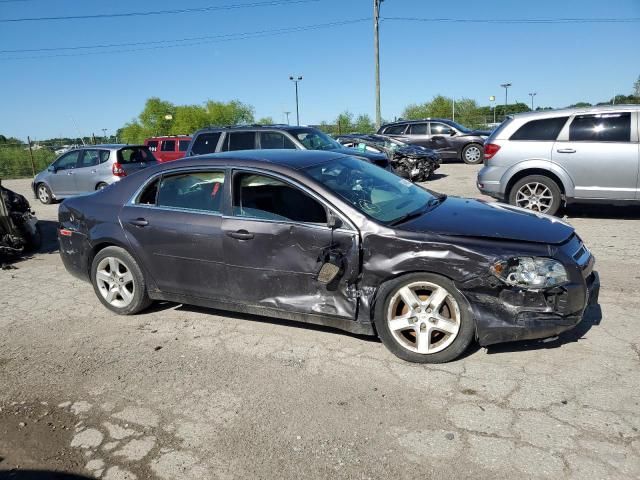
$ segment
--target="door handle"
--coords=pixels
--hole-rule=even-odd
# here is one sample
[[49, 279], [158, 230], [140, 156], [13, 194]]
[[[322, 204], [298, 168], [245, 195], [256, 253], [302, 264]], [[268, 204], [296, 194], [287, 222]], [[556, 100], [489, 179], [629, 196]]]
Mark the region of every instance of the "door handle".
[[564, 148], [562, 149], [557, 149], [557, 152], [560, 153], [576, 153], [576, 150], [571, 148]]
[[91, 173], [95, 173], [98, 172], [94, 169], [95, 170], [91, 170]]
[[249, 232], [245, 230], [239, 230], [235, 232], [227, 232], [227, 235], [233, 238], [241, 240], [249, 240], [254, 238], [254, 234]]
[[144, 227], [148, 225], [149, 225], [149, 223], [146, 219], [142, 218], [139, 218], [135, 219], [129, 220], [129, 224], [139, 227]]
[[73, 171], [69, 171], [68, 170], [67, 175], [73, 175], [74, 172]]

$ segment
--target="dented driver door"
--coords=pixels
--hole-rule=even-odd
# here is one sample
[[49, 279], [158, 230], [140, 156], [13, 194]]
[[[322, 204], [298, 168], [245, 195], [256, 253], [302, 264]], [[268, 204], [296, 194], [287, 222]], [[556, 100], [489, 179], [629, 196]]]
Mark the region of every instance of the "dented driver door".
[[[234, 171], [232, 214], [224, 216], [222, 222], [223, 248], [227, 270], [227, 293], [230, 300], [237, 303], [300, 314], [331, 316], [354, 319], [356, 314], [357, 300], [355, 284], [358, 278], [359, 260], [359, 234], [345, 225], [332, 229], [327, 224], [327, 211], [324, 204], [292, 185], [272, 177]], [[340, 261], [340, 272], [335, 281], [327, 285], [318, 281], [318, 272], [331, 251]]]

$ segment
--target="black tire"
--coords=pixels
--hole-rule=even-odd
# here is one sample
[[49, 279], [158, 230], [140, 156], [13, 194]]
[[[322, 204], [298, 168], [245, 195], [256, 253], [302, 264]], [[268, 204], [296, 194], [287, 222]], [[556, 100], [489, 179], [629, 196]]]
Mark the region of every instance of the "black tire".
[[[114, 246], [110, 246], [100, 250], [93, 260], [91, 267], [91, 281], [96, 295], [103, 305], [110, 310], [120, 315], [133, 315], [147, 308], [153, 302], [148, 296], [144, 276], [139, 266], [135, 260], [127, 251], [122, 248]], [[129, 304], [123, 307], [118, 307], [108, 302], [101, 292], [96, 279], [96, 274], [99, 264], [104, 260], [113, 256], [121, 263], [125, 265], [128, 271], [132, 273], [134, 286], [133, 297]]]
[[[468, 302], [462, 293], [460, 293], [451, 280], [441, 275], [426, 273], [415, 273], [404, 275], [384, 283], [378, 294], [374, 310], [374, 321], [378, 335], [385, 347], [398, 357], [409, 362], [420, 363], [443, 363], [451, 361], [457, 358], [465, 352], [475, 337], [475, 325]], [[424, 354], [411, 351], [404, 347], [394, 338], [387, 321], [387, 313], [390, 303], [396, 292], [403, 287], [417, 282], [428, 282], [444, 288], [458, 304], [460, 317], [459, 328], [457, 335], [451, 344], [442, 350], [432, 354]]]
[[101, 190], [106, 187], [108, 186], [108, 184], [104, 182], [99, 182], [101, 183], [98, 183], [95, 189], [97, 191]]
[[[511, 205], [518, 206], [550, 215], [555, 215], [562, 206], [562, 193], [560, 188], [554, 180], [544, 175], [531, 175], [522, 178], [513, 185], [510, 190], [508, 196], [508, 201]], [[533, 184], [539, 184], [547, 188], [550, 193], [552, 198], [548, 209], [545, 210], [539, 207], [539, 209], [527, 207], [518, 201], [518, 192], [526, 185], [531, 185]]]
[[479, 144], [475, 143], [470, 143], [464, 147], [461, 153], [461, 157], [464, 163], [469, 164], [475, 165], [479, 164], [483, 162], [484, 154], [483, 146]]
[[39, 183], [36, 187], [36, 195], [40, 202], [46, 205], [54, 203], [54, 199], [51, 191], [49, 187], [44, 183]]

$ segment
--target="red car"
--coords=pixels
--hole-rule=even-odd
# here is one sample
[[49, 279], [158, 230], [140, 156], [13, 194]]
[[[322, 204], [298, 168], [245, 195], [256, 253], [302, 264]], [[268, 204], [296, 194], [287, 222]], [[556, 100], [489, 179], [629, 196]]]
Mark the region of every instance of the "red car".
[[192, 138], [191, 136], [183, 135], [178, 135], [174, 136], [167, 136], [153, 137], [146, 139], [144, 143], [153, 153], [156, 158], [159, 162], [167, 162], [179, 159], [184, 157]]

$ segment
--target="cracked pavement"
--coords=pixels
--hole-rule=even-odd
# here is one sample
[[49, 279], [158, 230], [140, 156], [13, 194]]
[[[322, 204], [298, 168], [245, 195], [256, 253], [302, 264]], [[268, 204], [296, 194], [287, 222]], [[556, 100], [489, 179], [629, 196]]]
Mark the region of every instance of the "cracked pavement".
[[[500, 345], [487, 350], [474, 348], [459, 361], [442, 365], [413, 365], [395, 358], [377, 340], [301, 324], [171, 304], [156, 305], [138, 316], [122, 317], [111, 314], [96, 300], [92, 287], [67, 274], [56, 252], [40, 253], [14, 264], [16, 269], [0, 271], [0, 473], [16, 468], [60, 470], [108, 480], [135, 479], [320, 478], [460, 478], [601, 478], [634, 479], [640, 476], [640, 261], [637, 255], [640, 208], [579, 206], [568, 209], [569, 220], [596, 256], [602, 283], [599, 307], [592, 308], [584, 322], [557, 340]], [[429, 187], [446, 193], [478, 197], [474, 184], [476, 167], [460, 164], [444, 164]], [[57, 206], [45, 206], [30, 200], [49, 233], [54, 232]], [[2, 182], [31, 199], [28, 180]]]

